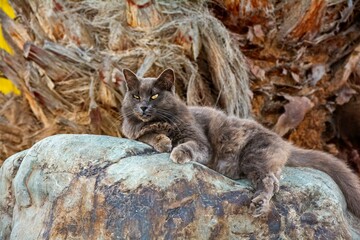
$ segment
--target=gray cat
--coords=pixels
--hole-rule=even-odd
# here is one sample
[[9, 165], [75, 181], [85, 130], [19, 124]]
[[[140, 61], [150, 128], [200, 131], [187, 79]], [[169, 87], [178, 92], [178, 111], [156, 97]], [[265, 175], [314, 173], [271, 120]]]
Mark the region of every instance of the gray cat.
[[270, 209], [270, 201], [272, 197], [279, 189], [279, 178], [282, 170], [285, 165], [297, 167], [310, 167], [323, 171], [331, 176], [340, 187], [344, 194], [349, 208], [356, 216], [360, 218], [360, 181], [347, 165], [340, 160], [326, 153], [318, 151], [301, 149], [292, 145], [273, 132], [267, 129], [255, 121], [228, 116], [221, 111], [208, 107], [187, 107], [174, 93], [174, 72], [170, 69], [165, 70], [158, 78], [140, 78], [126, 68], [123, 72], [127, 83], [127, 90], [122, 107], [123, 122], [122, 131], [126, 137], [144, 142], [152, 146], [159, 152], [171, 152], [170, 157], [175, 163], [185, 163], [191, 161], [197, 161], [232, 179], [238, 179], [244, 176], [252, 181], [256, 189], [250, 208], [256, 217], [268, 213]]

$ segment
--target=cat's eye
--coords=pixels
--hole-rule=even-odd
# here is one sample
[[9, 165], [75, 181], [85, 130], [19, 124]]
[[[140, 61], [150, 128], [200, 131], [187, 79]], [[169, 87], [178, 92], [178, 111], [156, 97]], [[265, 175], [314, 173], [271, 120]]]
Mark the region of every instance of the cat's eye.
[[133, 97], [134, 98], [138, 100], [141, 98], [139, 96], [134, 94]]
[[158, 94], [155, 94], [151, 96], [151, 100], [156, 100], [154, 99], [158, 98]]

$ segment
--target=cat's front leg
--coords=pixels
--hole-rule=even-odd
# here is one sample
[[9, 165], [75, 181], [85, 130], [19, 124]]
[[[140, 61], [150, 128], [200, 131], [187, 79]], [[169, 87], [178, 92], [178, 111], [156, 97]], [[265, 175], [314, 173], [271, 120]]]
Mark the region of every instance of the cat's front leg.
[[179, 145], [174, 148], [170, 155], [170, 159], [176, 163], [180, 163], [182, 164], [191, 161], [193, 158], [193, 149], [189, 145], [191, 144], [184, 143]]
[[170, 152], [172, 148], [172, 144], [170, 138], [168, 138], [165, 134], [149, 133], [138, 138], [138, 140], [146, 143], [152, 146], [156, 151], [161, 152]]
[[175, 162], [175, 163], [179, 163], [181, 164], [186, 163], [190, 161], [195, 161], [204, 164], [208, 163], [210, 160], [210, 154], [209, 147], [205, 145], [200, 143], [200, 144], [192, 140], [180, 144], [173, 149], [170, 155], [171, 160]]

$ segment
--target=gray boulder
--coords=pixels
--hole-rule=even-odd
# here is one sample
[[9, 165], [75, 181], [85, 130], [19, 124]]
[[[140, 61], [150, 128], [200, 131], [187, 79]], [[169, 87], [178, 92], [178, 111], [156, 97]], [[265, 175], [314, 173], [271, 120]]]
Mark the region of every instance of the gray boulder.
[[84, 135], [57, 135], [40, 141], [28, 150], [16, 154], [6, 160], [0, 170], [0, 239], [158, 239], [360, 239], [360, 221], [346, 211], [346, 204], [342, 193], [330, 177], [316, 170], [286, 168], [283, 174], [280, 192], [274, 196], [272, 210], [268, 217], [254, 218], [249, 211], [249, 204], [254, 191], [247, 180], [233, 181], [197, 163], [189, 163], [181, 166], [170, 161], [168, 154], [156, 153], [150, 146], [134, 141], [106, 136]]

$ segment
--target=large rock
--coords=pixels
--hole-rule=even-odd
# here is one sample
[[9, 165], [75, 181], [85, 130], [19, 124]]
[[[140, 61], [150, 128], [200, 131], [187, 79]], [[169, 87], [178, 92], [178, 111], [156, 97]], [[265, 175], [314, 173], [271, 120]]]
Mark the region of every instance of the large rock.
[[330, 177], [318, 171], [307, 169], [286, 169], [283, 174], [280, 192], [274, 196], [272, 210], [268, 217], [253, 218], [248, 207], [254, 190], [246, 180], [233, 181], [197, 163], [179, 165], [171, 162], [168, 154], [157, 153], [147, 145], [133, 141], [105, 136], [85, 135], [58, 135], [43, 140], [28, 150], [19, 153], [6, 160], [0, 171], [0, 239], [167, 239], [331, 239], [360, 239], [359, 220], [347, 214], [343, 195]]

